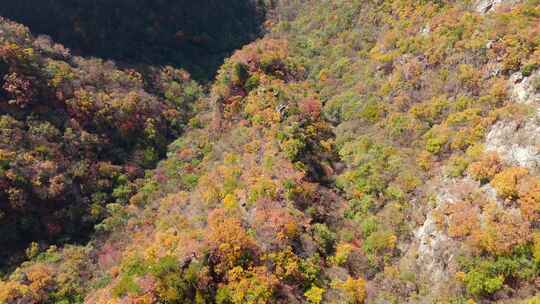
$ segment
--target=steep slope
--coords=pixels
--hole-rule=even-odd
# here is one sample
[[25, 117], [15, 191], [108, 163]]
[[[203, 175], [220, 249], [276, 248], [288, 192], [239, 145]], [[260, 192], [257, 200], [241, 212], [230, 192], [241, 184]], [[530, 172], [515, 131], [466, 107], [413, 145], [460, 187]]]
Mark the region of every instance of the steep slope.
[[136, 70], [118, 70], [113, 63], [95, 59], [89, 60], [72, 56], [67, 49], [43, 37], [35, 38], [22, 26], [0, 18], [0, 76], [1, 80], [0, 101], [0, 264], [9, 264], [9, 258], [17, 259], [16, 250], [27, 248], [29, 241], [57, 242], [85, 240], [94, 225], [105, 217], [105, 203], [126, 201], [135, 189], [134, 180], [143, 176], [145, 169], [152, 168], [165, 153], [166, 146], [180, 134], [192, 112], [192, 102], [203, 92], [185, 71], [168, 67], [148, 73], [146, 81]]
[[[536, 227], [538, 202], [534, 193], [538, 182], [536, 170], [515, 167], [532, 162], [538, 147], [534, 146], [534, 124], [522, 122], [534, 120], [530, 115], [536, 112], [534, 102], [516, 103], [515, 95], [532, 97], [538, 89], [529, 84], [537, 81], [539, 30], [538, 2], [497, 1], [482, 9], [483, 2], [387, 1], [381, 3], [341, 1], [310, 6], [310, 12], [276, 26], [276, 35], [285, 36], [299, 58], [307, 66], [310, 80], [320, 93], [325, 116], [336, 124], [336, 148], [348, 168], [336, 180], [349, 202], [344, 216], [355, 222], [353, 231], [359, 235], [362, 250], [369, 260], [369, 268], [364, 274], [368, 279], [368, 299], [374, 302], [458, 302], [473, 298], [486, 302], [526, 296], [535, 292], [538, 273]], [[495, 135], [502, 126], [514, 125], [521, 135], [507, 131], [507, 138]], [[527, 147], [521, 152], [513, 149], [517, 142]], [[509, 159], [508, 155], [526, 160], [520, 163]], [[502, 156], [493, 155], [493, 151], [500, 151]], [[493, 187], [483, 186], [490, 182]]]
[[272, 31], [263, 38], [237, 51], [221, 68], [209, 95], [200, 99], [197, 116], [191, 120], [187, 131], [169, 147], [167, 157], [144, 181], [127, 204], [108, 204], [109, 217], [99, 224], [99, 232], [88, 245], [29, 251], [30, 259], [0, 284], [0, 302], [178, 303], [535, 303], [540, 271], [540, 204], [537, 159], [537, 105], [540, 88], [540, 1], [438, 1], [400, 0], [382, 1], [308, 1], [279, 1], [268, 23]]

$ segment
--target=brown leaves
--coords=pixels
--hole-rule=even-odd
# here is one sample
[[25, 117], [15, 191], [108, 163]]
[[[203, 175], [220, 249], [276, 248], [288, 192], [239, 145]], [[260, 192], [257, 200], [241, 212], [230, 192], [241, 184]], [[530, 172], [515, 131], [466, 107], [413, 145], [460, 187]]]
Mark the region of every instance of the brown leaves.
[[474, 162], [469, 165], [468, 170], [470, 174], [474, 179], [479, 181], [483, 183], [487, 182], [492, 179], [495, 175], [501, 171], [502, 167], [501, 161], [497, 153], [488, 153], [482, 157], [479, 161]]
[[448, 234], [449, 236], [455, 238], [463, 238], [468, 236], [472, 233], [480, 228], [479, 213], [479, 209], [468, 201], [461, 201], [454, 204], [449, 205], [445, 210], [449, 213]]
[[208, 236], [207, 238], [212, 254], [211, 258], [216, 265], [216, 270], [221, 273], [225, 273], [228, 270], [236, 266], [251, 262], [250, 259], [255, 258], [257, 247], [252, 237], [248, 235], [245, 229], [243, 228], [239, 219], [229, 216], [224, 209], [216, 209], [209, 214], [208, 219]]
[[302, 228], [298, 218], [294, 216], [285, 208], [257, 208], [252, 226], [256, 228], [258, 241], [266, 245], [274, 245], [280, 247], [286, 246], [292, 239], [300, 233]]
[[476, 247], [496, 255], [510, 253], [516, 246], [525, 244], [529, 241], [531, 236], [530, 229], [530, 224], [522, 218], [520, 214], [514, 210], [505, 210], [499, 207], [495, 203], [487, 206], [483, 216], [483, 223], [481, 229], [474, 232], [471, 239], [473, 245]]
[[8, 102], [21, 108], [24, 108], [34, 101], [34, 97], [38, 94], [34, 90], [32, 84], [32, 80], [26, 77], [16, 73], [10, 73], [4, 77], [3, 89], [10, 94], [13, 99]]
[[494, 176], [493, 181], [492, 179], [491, 184], [496, 190], [498, 195], [506, 199], [514, 199], [518, 198], [518, 187], [520, 180], [528, 175], [528, 169], [521, 167], [511, 167], [506, 169]]
[[318, 119], [321, 113], [322, 105], [320, 101], [314, 98], [306, 98], [299, 102], [299, 108], [302, 113], [308, 117], [312, 118], [313, 119]]
[[540, 181], [535, 177], [529, 177], [524, 179], [519, 186], [519, 199], [518, 201], [522, 215], [528, 220], [532, 222], [536, 222], [540, 220]]

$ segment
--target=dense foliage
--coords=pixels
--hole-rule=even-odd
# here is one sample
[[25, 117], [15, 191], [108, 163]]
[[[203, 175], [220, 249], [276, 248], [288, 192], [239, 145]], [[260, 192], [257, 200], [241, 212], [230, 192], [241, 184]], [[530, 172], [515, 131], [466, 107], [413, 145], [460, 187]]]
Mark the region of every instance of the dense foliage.
[[134, 70], [117, 70], [113, 63], [95, 59], [88, 60], [71, 56], [69, 51], [45, 38], [33, 38], [25, 27], [0, 19], [0, 76], [1, 80], [0, 103], [0, 246], [3, 263], [18, 245], [26, 246], [25, 241], [53, 240], [75, 241], [88, 234], [88, 230], [104, 216], [106, 203], [126, 201], [134, 190], [133, 180], [144, 175], [144, 169], [152, 168], [158, 160], [163, 157], [168, 143], [179, 135], [192, 111], [192, 103], [202, 91], [185, 71], [166, 68], [149, 72], [147, 80]]
[[[540, 173], [537, 102], [540, 98], [540, 1], [499, 1], [487, 6], [474, 1], [366, 0], [278, 1], [267, 23], [270, 33], [237, 51], [222, 65], [207, 95], [194, 102], [171, 92], [196, 90], [190, 82], [142, 83], [160, 101], [182, 107], [192, 104], [198, 113], [187, 124], [184, 133], [168, 146], [167, 157], [141, 181], [114, 189], [106, 207], [107, 217], [96, 226], [98, 233], [85, 245], [42, 248], [37, 242], [27, 247], [28, 260], [0, 282], [0, 302], [81, 303], [501, 303], [537, 303], [540, 278]], [[7, 89], [13, 106], [30, 105], [27, 90]], [[22, 88], [25, 81], [12, 80], [7, 72], [6, 83]], [[166, 69], [149, 75], [179, 75], [174, 70]], [[72, 103], [79, 106], [75, 114], [85, 113], [85, 103]], [[139, 136], [147, 148], [148, 136]], [[102, 116], [88, 115], [90, 122]]]

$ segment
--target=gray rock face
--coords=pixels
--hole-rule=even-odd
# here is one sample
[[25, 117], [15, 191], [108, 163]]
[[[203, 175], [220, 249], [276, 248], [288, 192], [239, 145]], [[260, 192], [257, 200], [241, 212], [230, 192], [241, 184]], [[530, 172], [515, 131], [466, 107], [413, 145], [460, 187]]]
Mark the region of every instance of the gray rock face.
[[486, 151], [496, 151], [508, 164], [524, 167], [530, 169], [534, 172], [540, 172], [540, 152], [538, 148], [540, 147], [540, 119], [536, 117], [527, 120], [522, 123], [511, 121], [501, 121], [493, 126], [487, 136], [486, 143]]
[[[442, 290], [452, 284], [453, 276], [458, 267], [455, 258], [462, 249], [459, 242], [455, 241], [444, 232], [439, 229], [435, 220], [435, 211], [460, 201], [462, 197], [464, 189], [478, 189], [487, 198], [502, 208], [502, 203], [497, 197], [494, 190], [489, 184], [483, 186], [467, 177], [455, 179], [447, 179], [443, 178], [435, 182], [433, 190], [437, 193], [435, 204], [427, 213], [425, 221], [414, 231], [414, 244], [408, 251], [409, 256], [415, 256], [414, 263], [419, 273], [430, 285], [430, 294], [438, 294], [438, 290]], [[495, 124], [488, 133], [485, 144], [488, 151], [496, 151], [507, 163], [526, 167], [532, 171], [540, 172], [540, 94], [534, 84], [535, 77], [540, 77], [540, 69], [528, 77], [524, 77], [520, 72], [510, 76], [508, 87], [510, 97], [514, 102], [529, 105], [536, 111], [533, 116], [523, 121], [516, 121], [502, 120]], [[491, 9], [484, 4], [490, 2], [492, 6], [503, 1], [483, 1], [483, 11]], [[504, 208], [508, 213], [516, 213], [516, 217], [520, 216], [518, 209]]]
[[478, 1], [475, 7], [475, 11], [479, 13], [484, 14], [489, 12], [502, 4], [507, 4], [505, 3], [514, 4], [518, 2], [518, 0], [481, 0], [479, 1]]
[[418, 241], [418, 246], [417, 250], [418, 256], [417, 260], [419, 264], [424, 265], [424, 268], [430, 277], [431, 281], [436, 282], [443, 282], [447, 279], [446, 266], [449, 261], [453, 258], [453, 254], [449, 251], [448, 244], [450, 241], [449, 237], [439, 230], [431, 213], [430, 213], [421, 227], [415, 231], [415, 237]]
[[537, 70], [528, 77], [524, 77], [521, 72], [514, 73], [510, 78], [511, 93], [511, 97], [515, 102], [540, 107], [540, 91], [536, 88], [534, 83], [539, 76], [540, 78], [540, 70]]
[[[433, 211], [442, 208], [446, 205], [458, 202], [460, 199], [455, 190], [464, 181], [449, 179], [443, 179], [438, 182], [436, 186], [437, 196], [432, 210], [427, 213], [425, 220], [422, 225], [414, 231], [414, 239], [413, 244], [407, 252], [408, 257], [414, 256], [415, 260], [414, 262], [417, 274], [423, 280], [429, 284], [429, 294], [433, 295], [440, 294], [442, 290], [448, 290], [452, 284], [457, 265], [456, 258], [460, 249], [460, 244], [452, 239], [443, 231], [438, 226]], [[420, 303], [432, 303], [432, 299], [427, 295]]]
[[510, 95], [514, 102], [531, 106], [535, 112], [533, 116], [523, 121], [500, 121], [492, 127], [486, 138], [486, 150], [496, 152], [508, 163], [513, 165], [525, 167], [535, 172], [540, 172], [540, 93], [535, 86], [534, 82], [536, 77], [540, 77], [540, 71], [537, 71], [528, 77], [523, 77], [519, 72], [511, 76], [509, 85]]

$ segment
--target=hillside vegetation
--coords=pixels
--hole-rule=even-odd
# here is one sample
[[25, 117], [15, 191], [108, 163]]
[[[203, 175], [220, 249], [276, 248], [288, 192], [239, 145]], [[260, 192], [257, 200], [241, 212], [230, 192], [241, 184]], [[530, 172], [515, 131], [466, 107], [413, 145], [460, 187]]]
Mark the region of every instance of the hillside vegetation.
[[152, 167], [164, 156], [167, 145], [182, 132], [193, 110], [194, 102], [202, 93], [201, 88], [192, 80], [187, 72], [169, 67], [149, 71], [145, 78], [136, 70], [118, 70], [113, 63], [97, 59], [85, 59], [71, 56], [67, 49], [43, 37], [34, 39], [25, 27], [2, 19], [0, 23], [0, 75], [2, 82], [0, 93], [0, 236], [0, 264], [9, 264], [8, 256], [15, 257], [12, 252], [31, 241], [78, 241], [87, 236], [89, 232], [106, 214], [105, 205], [112, 202], [125, 203], [136, 188], [134, 180], [144, 175], [144, 170]]
[[[128, 70], [116, 72], [139, 80], [113, 79], [150, 92], [154, 102], [181, 116], [182, 134], [168, 146], [165, 158], [142, 178], [131, 184], [121, 169], [102, 174], [116, 190], [87, 193], [110, 193], [103, 208], [107, 217], [99, 222], [89, 243], [47, 247], [33, 242], [26, 251], [28, 260], [0, 281], [0, 303], [502, 303], [538, 303], [540, 283], [540, 124], [538, 119], [540, 96], [540, 2], [536, 0], [514, 1], [339, 0], [277, 1], [267, 20], [268, 34], [236, 51], [222, 66], [205, 95], [183, 72], [168, 68], [143, 75]], [[12, 46], [23, 50], [6, 59], [5, 106], [17, 108], [17, 112], [41, 113], [28, 96], [41, 96], [67, 76], [51, 77], [46, 91], [21, 89], [32, 74], [26, 70], [25, 31], [10, 22], [1, 23], [12, 28]], [[159, 151], [166, 140], [153, 140], [174, 129], [167, 111], [150, 111], [154, 136], [114, 136], [122, 128], [121, 119], [111, 119], [109, 132], [103, 132], [123, 153], [108, 152], [110, 165], [125, 167], [133, 160], [141, 168], [148, 168], [138, 149]], [[86, 133], [99, 132], [104, 124], [99, 109], [88, 113], [84, 99], [74, 92], [65, 110]], [[7, 150], [3, 179], [11, 183], [14, 161], [7, 157], [23, 157], [24, 153]], [[26, 134], [33, 134], [33, 119], [19, 121]], [[113, 94], [97, 90], [87, 93], [96, 98]], [[84, 64], [67, 65], [74, 75]], [[40, 56], [34, 71], [50, 60]], [[130, 105], [145, 108], [141, 96]], [[52, 93], [60, 103], [66, 91]], [[139, 139], [136, 143], [123, 143], [119, 139]], [[86, 167], [92, 170], [100, 169], [99, 163]], [[37, 148], [25, 145], [21, 152]], [[89, 102], [96, 108], [103, 103]]]

